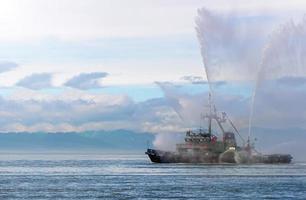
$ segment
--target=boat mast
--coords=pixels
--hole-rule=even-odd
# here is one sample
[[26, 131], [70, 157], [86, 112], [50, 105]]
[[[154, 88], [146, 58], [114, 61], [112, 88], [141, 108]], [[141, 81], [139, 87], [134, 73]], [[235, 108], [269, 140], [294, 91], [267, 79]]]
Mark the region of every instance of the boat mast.
[[225, 131], [222, 125], [222, 123], [223, 123], [226, 121], [224, 113], [222, 117], [222, 118], [217, 115], [217, 111], [215, 106], [212, 102], [212, 97], [210, 92], [209, 95], [209, 114], [205, 116], [208, 118], [208, 134], [211, 135], [212, 133], [212, 120], [215, 120], [217, 123], [222, 132], [224, 138]]
[[211, 93], [209, 93], [209, 114], [208, 127], [209, 127], [208, 132], [210, 136], [211, 134], [211, 130], [212, 116], [212, 106]]

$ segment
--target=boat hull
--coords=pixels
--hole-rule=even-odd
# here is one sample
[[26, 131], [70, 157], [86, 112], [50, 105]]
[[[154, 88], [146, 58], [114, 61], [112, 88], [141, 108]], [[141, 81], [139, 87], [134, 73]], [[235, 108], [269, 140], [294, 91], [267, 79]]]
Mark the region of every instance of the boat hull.
[[241, 159], [237, 159], [237, 154], [239, 158], [239, 153], [231, 152], [227, 152], [225, 157], [223, 153], [221, 154], [214, 154], [210, 153], [187, 155], [189, 154], [181, 154], [174, 152], [160, 151], [162, 150], [147, 149], [147, 151], [145, 152], [153, 163], [191, 163], [222, 164], [226, 163], [235, 164], [261, 164], [259, 163], [266, 164], [286, 164], [291, 163], [292, 156], [288, 154], [281, 154], [261, 155], [257, 155], [251, 156], [247, 158]]

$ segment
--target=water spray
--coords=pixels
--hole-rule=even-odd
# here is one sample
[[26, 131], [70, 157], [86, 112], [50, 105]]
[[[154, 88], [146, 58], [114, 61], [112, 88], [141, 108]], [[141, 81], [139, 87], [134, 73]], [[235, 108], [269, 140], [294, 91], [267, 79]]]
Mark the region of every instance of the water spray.
[[[306, 18], [304, 15], [304, 19], [298, 24], [296, 24], [291, 20], [272, 32], [270, 36], [270, 41], [268, 42], [263, 50], [262, 58], [256, 75], [256, 80], [255, 84], [251, 98], [251, 106], [250, 110], [249, 121], [248, 140], [250, 140], [251, 134], [253, 116], [254, 114], [255, 100], [258, 90], [260, 83], [269, 75], [273, 78], [282, 77], [280, 76], [297, 75], [302, 74], [306, 63], [305, 56], [304, 57], [301, 55], [306, 55]], [[294, 73], [292, 70], [292, 66], [296, 70]], [[290, 69], [288, 72], [288, 68]]]
[[207, 14], [207, 11], [204, 9], [199, 9], [198, 12], [199, 17], [198, 17], [196, 21], [197, 27], [196, 26], [197, 37], [199, 41], [200, 45], [201, 54], [202, 56], [202, 60], [204, 67], [205, 72], [207, 81], [209, 88], [210, 101], [209, 103], [213, 102], [213, 89], [211, 83], [210, 75], [208, 67], [209, 67], [208, 60], [207, 52], [208, 44], [207, 39], [205, 36], [205, 30], [202, 30], [203, 26], [200, 25], [204, 23], [202, 15]]

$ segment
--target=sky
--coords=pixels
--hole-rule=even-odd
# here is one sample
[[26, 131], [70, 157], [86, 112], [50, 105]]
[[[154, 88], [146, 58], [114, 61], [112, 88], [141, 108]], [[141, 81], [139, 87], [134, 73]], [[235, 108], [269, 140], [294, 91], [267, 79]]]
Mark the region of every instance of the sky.
[[[179, 132], [190, 127], [199, 126], [200, 107], [204, 106], [208, 93], [207, 72], [212, 82], [217, 105], [232, 115], [235, 122], [241, 127], [248, 127], [250, 100], [254, 88], [258, 88], [255, 103], [254, 126], [269, 127], [294, 127], [305, 128], [306, 112], [304, 101], [306, 97], [305, 68], [303, 57], [305, 50], [303, 15], [306, 7], [306, 1], [282, 1], [206, 0], [193, 0], [187, 1], [175, 0], [132, 0], [128, 1], [110, 0], [56, 0], [28, 1], [4, 0], [0, 4], [0, 132], [60, 132], [119, 129], [127, 129], [142, 132]], [[204, 64], [208, 67], [208, 71], [204, 69]]]

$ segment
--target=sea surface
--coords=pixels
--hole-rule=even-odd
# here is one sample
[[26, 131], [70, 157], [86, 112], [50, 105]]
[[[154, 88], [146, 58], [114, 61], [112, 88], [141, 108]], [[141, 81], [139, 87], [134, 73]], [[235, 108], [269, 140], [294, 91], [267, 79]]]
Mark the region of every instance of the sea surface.
[[144, 154], [126, 155], [108, 155], [96, 153], [36, 153], [0, 153], [0, 199], [306, 199], [306, 163], [296, 163], [285, 165], [229, 165], [155, 164], [151, 163]]

